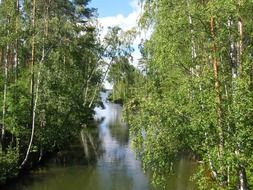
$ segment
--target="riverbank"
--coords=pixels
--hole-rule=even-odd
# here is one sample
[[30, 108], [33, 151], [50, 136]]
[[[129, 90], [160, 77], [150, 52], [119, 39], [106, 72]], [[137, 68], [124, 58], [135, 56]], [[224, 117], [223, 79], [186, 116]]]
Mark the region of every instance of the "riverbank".
[[[79, 132], [84, 128], [81, 126], [78, 127], [73, 127], [71, 135], [68, 135], [64, 137], [65, 141], [64, 142], [63, 140], [61, 144], [54, 144], [48, 151], [46, 150], [42, 151], [44, 152], [38, 151], [34, 151], [30, 152], [28, 161], [24, 167], [20, 167], [20, 161], [18, 161], [22, 158], [17, 156], [21, 154], [19, 154], [15, 151], [10, 150], [2, 156], [0, 156], [0, 189], [18, 181], [31, 172], [42, 166], [59, 153], [60, 153], [70, 146], [75, 140], [76, 142], [76, 137], [79, 136]], [[92, 121], [90, 119], [87, 125], [91, 128], [95, 128], [93, 127], [96, 126], [96, 122], [93, 117]], [[24, 151], [23, 154], [24, 156]]]
[[[129, 134], [129, 128], [122, 120], [122, 106], [107, 101], [105, 93], [102, 93], [104, 104], [104, 109], [100, 108], [95, 108], [95, 118], [97, 121], [94, 126], [81, 129], [74, 140], [70, 145], [53, 156], [48, 160], [37, 168], [22, 176], [16, 181], [2, 188], [5, 190], [66, 190], [70, 189], [95, 190], [138, 190], [142, 189], [149, 190], [156, 190], [162, 188], [151, 185], [151, 179], [148, 173], [144, 173], [142, 168], [141, 161], [137, 158], [135, 153], [131, 147], [131, 142]], [[170, 190], [179, 188], [183, 186], [189, 190], [195, 190], [194, 185], [189, 179], [195, 167], [195, 163], [187, 159], [183, 158], [175, 162], [175, 175], [171, 176], [166, 180], [167, 188], [164, 190]]]

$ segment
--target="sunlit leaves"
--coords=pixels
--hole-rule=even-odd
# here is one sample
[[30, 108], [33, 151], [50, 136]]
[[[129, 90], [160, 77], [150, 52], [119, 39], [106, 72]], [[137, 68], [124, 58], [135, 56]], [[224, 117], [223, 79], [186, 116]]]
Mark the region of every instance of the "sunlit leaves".
[[[139, 24], [144, 28], [151, 27], [153, 32], [150, 40], [142, 44], [143, 63], [146, 71], [145, 85], [128, 104], [129, 108], [133, 110], [135, 114], [130, 117], [131, 133], [133, 137], [135, 147], [144, 152], [143, 157], [144, 166], [151, 166], [154, 171], [159, 169], [164, 158], [159, 151], [164, 147], [175, 147], [164, 154], [169, 158], [173, 151], [180, 152], [186, 149], [198, 155], [200, 160], [204, 162], [202, 169], [196, 179], [203, 189], [236, 188], [238, 179], [238, 170], [243, 164], [249, 177], [252, 164], [251, 148], [252, 140], [252, 96], [252, 57], [250, 51], [252, 51], [252, 26], [251, 11], [248, 10], [253, 6], [251, 1], [197, 1], [193, 0], [181, 1], [174, 1], [161, 0], [157, 1], [142, 1], [144, 12]], [[213, 66], [215, 57], [219, 68], [217, 78], [215, 78]], [[224, 151], [221, 151], [220, 131], [224, 132]], [[154, 143], [157, 138], [157, 134], [161, 134], [161, 139], [167, 139], [166, 143]], [[232, 75], [233, 65], [237, 61], [238, 76]], [[210, 23], [211, 17], [215, 18], [215, 26], [212, 34]], [[243, 19], [243, 34], [240, 34], [239, 24]], [[209, 176], [213, 172], [217, 172], [216, 180]], [[227, 186], [220, 185], [226, 183], [226, 177], [230, 177]], [[221, 87], [219, 93], [215, 87], [215, 83]], [[243, 44], [243, 52], [239, 47], [239, 42]], [[154, 172], [154, 178], [158, 180], [158, 173]], [[222, 115], [217, 114], [220, 108]], [[160, 154], [160, 159], [156, 156]]]

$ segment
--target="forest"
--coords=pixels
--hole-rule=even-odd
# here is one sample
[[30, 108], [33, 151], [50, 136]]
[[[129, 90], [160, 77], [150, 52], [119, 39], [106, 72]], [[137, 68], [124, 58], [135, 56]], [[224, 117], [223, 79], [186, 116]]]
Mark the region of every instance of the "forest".
[[60, 149], [72, 138], [82, 125], [91, 119], [92, 115], [92, 109], [98, 100], [98, 93], [97, 92], [101, 85], [102, 70], [99, 66], [101, 63], [102, 49], [96, 37], [97, 33], [96, 28], [90, 23], [93, 16], [93, 10], [86, 8], [88, 1], [61, 1], [43, 0], [23, 1], [3, 0], [0, 5], [0, 48], [1, 76], [0, 80], [1, 86], [1, 105], [2, 109], [1, 116], [0, 171], [0, 182], [4, 182], [8, 178], [16, 176], [21, 168], [29, 168], [39, 162], [46, 153]]
[[226, 0], [222, 1], [216, 0], [151, 0], [143, 2], [143, 13], [139, 23], [141, 29], [152, 32], [151, 37], [139, 46], [142, 53], [142, 58], [139, 62], [143, 67], [142, 73], [131, 86], [131, 92], [127, 98], [125, 107], [129, 119], [131, 136], [133, 137], [133, 145], [142, 158], [144, 168], [152, 171], [154, 183], [163, 183], [165, 177], [173, 172], [173, 162], [179, 154], [184, 153], [193, 154], [199, 165], [194, 177], [198, 184], [200, 189], [237, 189], [244, 190], [252, 188], [253, 182], [252, 174], [253, 162], [252, 152], [253, 146], [253, 125], [252, 121], [253, 111], [253, 82], [252, 31], [252, 18], [253, 2], [248, 0]]
[[[104, 39], [99, 38], [99, 27], [97, 23], [96, 9], [88, 8], [89, 0], [31, 0], [27, 1], [15, 0], [0, 0], [0, 64], [1, 68], [0, 83], [1, 92], [0, 99], [1, 112], [0, 117], [1, 136], [0, 145], [0, 184], [18, 175], [21, 170], [34, 167], [48, 153], [58, 151], [67, 146], [81, 128], [93, 120], [94, 108], [102, 103], [99, 93], [104, 87], [104, 81], [108, 81], [114, 86], [109, 100], [123, 105], [124, 118], [129, 126], [131, 145], [141, 160], [143, 170], [151, 173], [153, 184], [166, 188], [165, 184], [167, 177], [174, 174], [174, 164], [180, 155], [186, 155], [198, 165], [191, 179], [196, 182], [198, 189], [230, 189], [247, 190], [253, 188], [253, 56], [253, 1], [246, 0], [139, 0], [142, 10], [137, 29], [124, 31], [119, 27], [110, 27]], [[137, 65], [132, 65], [133, 41], [142, 32], [151, 33], [150, 37], [139, 44], [140, 58]]]

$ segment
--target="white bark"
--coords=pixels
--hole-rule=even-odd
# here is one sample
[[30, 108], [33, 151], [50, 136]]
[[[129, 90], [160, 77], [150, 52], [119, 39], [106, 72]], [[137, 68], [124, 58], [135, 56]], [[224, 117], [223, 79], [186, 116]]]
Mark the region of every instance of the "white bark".
[[232, 29], [234, 24], [232, 20], [230, 18], [228, 21], [228, 28], [230, 33], [229, 36], [230, 49], [229, 56], [230, 54], [230, 59], [232, 70], [232, 75], [233, 81], [237, 76], [237, 65], [238, 67], [237, 59], [238, 61], [237, 56], [236, 47], [234, 39], [232, 34], [232, 30], [230, 29]]
[[41, 65], [44, 60], [44, 50], [43, 53], [43, 57], [39, 64], [39, 66], [37, 80], [36, 90], [34, 103], [32, 115], [32, 129], [30, 139], [29, 145], [27, 150], [25, 159], [24, 160], [21, 165], [22, 167], [26, 163], [29, 156], [29, 155], [31, 148], [34, 136], [35, 128], [36, 113], [38, 98], [39, 100], [39, 87], [40, 83], [41, 69]]
[[[112, 58], [108, 65], [108, 68], [107, 66], [105, 73], [104, 71], [104, 75], [101, 82], [102, 84], [104, 82], [107, 76], [111, 66], [114, 60], [114, 58]], [[92, 99], [89, 105], [89, 107], [90, 109], [94, 101], [97, 94], [97, 92], [99, 89], [99, 84], [101, 83], [97, 83], [96, 87], [95, 88], [94, 95], [93, 93]]]
[[[38, 88], [39, 84], [37, 83], [37, 87], [36, 91], [35, 100], [34, 99], [34, 85], [35, 87], [34, 80], [34, 75], [35, 57], [35, 25], [36, 7], [36, 0], [33, 0], [32, 17], [32, 26], [33, 30], [32, 43], [32, 55], [31, 72], [31, 92], [32, 98], [31, 102], [32, 106], [32, 127], [29, 144], [27, 149], [25, 157], [22, 163], [21, 164], [21, 168], [24, 167], [28, 159], [33, 141], [35, 129], [35, 124], [36, 108], [38, 97]], [[39, 73], [38, 75], [38, 81], [39, 83]]]
[[[194, 37], [194, 31], [192, 27], [193, 24], [192, 17], [189, 13], [188, 17], [190, 26], [191, 26], [190, 32], [191, 34], [192, 51], [192, 59], [195, 59], [197, 57], [196, 48]], [[190, 5], [189, 0], [187, 0], [187, 6], [190, 11]]]
[[25, 165], [28, 159], [30, 152], [34, 136], [35, 128], [35, 124], [36, 114], [37, 104], [39, 97], [39, 89], [41, 74], [41, 68], [42, 64], [44, 61], [46, 56], [50, 53], [51, 49], [50, 47], [47, 51], [48, 52], [45, 52], [45, 48], [43, 48], [42, 55], [42, 57], [39, 63], [37, 64], [39, 65], [38, 70], [37, 82], [35, 83], [37, 84], [36, 88], [35, 99], [33, 107], [32, 116], [32, 129], [30, 139], [29, 145], [27, 150], [25, 158], [22, 163], [21, 166], [22, 168]]
[[242, 56], [243, 48], [243, 25], [242, 20], [243, 19], [239, 18], [238, 23], [238, 28], [240, 37], [239, 44], [239, 56], [241, 57]]
[[[238, 23], [238, 27], [239, 35], [240, 35], [238, 51], [239, 51], [238, 56], [239, 56], [238, 59], [238, 64], [239, 64], [241, 69], [240, 70], [242, 73], [242, 60], [241, 62], [243, 51], [243, 25], [242, 20], [243, 19], [239, 18]], [[248, 190], [247, 177], [246, 173], [245, 168], [240, 162], [239, 164], [239, 172], [240, 190]], [[239, 5], [241, 5], [241, 1], [239, 0]], [[240, 152], [239, 153], [240, 155]]]
[[240, 174], [238, 174], [239, 176], [239, 186], [240, 190], [248, 190], [248, 188], [246, 174], [245, 168], [241, 165], [240, 165], [238, 173]]
[[9, 45], [7, 45], [5, 54], [4, 63], [4, 86], [3, 99], [2, 116], [2, 121], [1, 138], [1, 149], [4, 148], [2, 142], [3, 144], [5, 133], [5, 124], [6, 110], [7, 94], [7, 90], [8, 74], [8, 59]]
[[[16, 47], [14, 49], [14, 60], [15, 76], [15, 84], [17, 83], [18, 69], [19, 60], [18, 57], [18, 50], [19, 42], [17, 37], [16, 42]], [[17, 14], [20, 14], [19, 13], [19, 6], [20, 8], [19, 0], [17, 0], [16, 3], [16, 10]], [[19, 15], [18, 15], [16, 17], [16, 34], [18, 34], [18, 26], [19, 18], [18, 20]]]
[[91, 101], [90, 102], [89, 107], [90, 109], [95, 99], [98, 89], [98, 87], [96, 87]]

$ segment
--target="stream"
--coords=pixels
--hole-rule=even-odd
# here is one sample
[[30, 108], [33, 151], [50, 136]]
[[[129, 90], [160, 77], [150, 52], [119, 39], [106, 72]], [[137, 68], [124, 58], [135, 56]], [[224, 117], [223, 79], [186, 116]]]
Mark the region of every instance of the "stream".
[[[75, 143], [65, 150], [58, 153], [43, 165], [36, 169], [21, 177], [17, 180], [2, 190], [157, 190], [162, 188], [155, 188], [151, 183], [150, 177], [143, 172], [140, 161], [136, 157], [135, 152], [130, 148], [129, 130], [127, 125], [122, 122], [121, 116], [122, 108], [120, 105], [111, 103], [106, 100], [107, 93], [100, 93], [106, 109], [98, 108], [95, 109], [95, 119], [98, 121], [95, 128], [85, 128], [80, 131], [80, 135]], [[196, 189], [190, 179], [190, 177], [197, 164], [185, 158], [180, 158], [176, 164], [176, 171], [175, 175], [168, 177], [166, 190], [194, 190]]]

